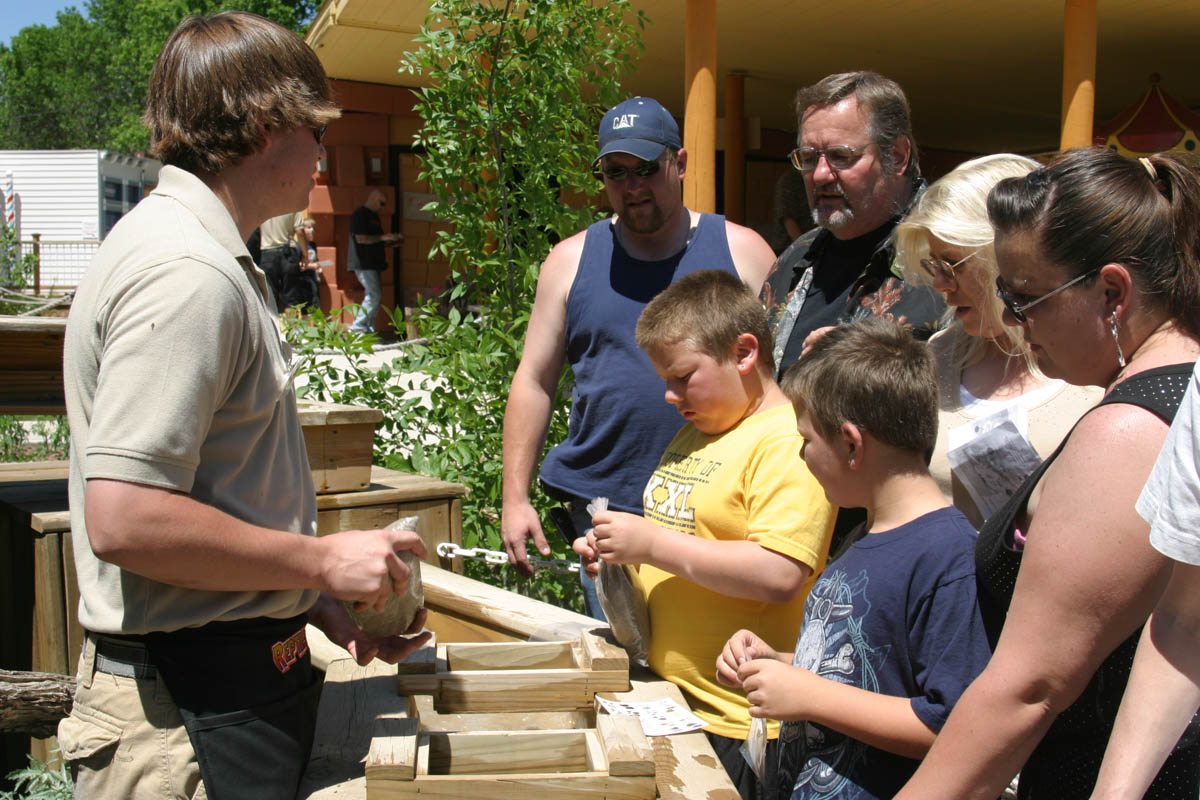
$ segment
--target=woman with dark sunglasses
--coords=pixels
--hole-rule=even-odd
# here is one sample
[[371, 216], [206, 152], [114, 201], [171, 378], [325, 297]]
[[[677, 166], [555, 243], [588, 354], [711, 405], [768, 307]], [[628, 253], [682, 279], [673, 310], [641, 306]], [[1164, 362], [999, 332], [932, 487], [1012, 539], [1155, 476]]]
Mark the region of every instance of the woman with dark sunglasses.
[[[1148, 524], [1135, 512], [1135, 503], [1161, 447], [1200, 353], [1200, 174], [1174, 155], [1129, 160], [1108, 149], [1071, 150], [1028, 176], [999, 182], [988, 199], [1007, 321], [1020, 323], [1041, 371], [1075, 384], [1107, 387], [1104, 399], [1081, 419], [1061, 446], [981, 530], [977, 559], [980, 604], [997, 648], [988, 667], [963, 695], [923, 764], [898, 799], [995, 798], [1013, 775], [1020, 770], [1019, 798], [1087, 798], [1092, 790], [1142, 627], [1167, 581], [1170, 561], [1150, 546]], [[1200, 786], [1200, 734], [1194, 719], [1145, 796], [1149, 798], [1196, 797]]]
[[991, 512], [997, 510], [1065, 436], [1075, 421], [1103, 395], [1097, 387], [1073, 386], [1060, 379], [1047, 378], [1038, 369], [1019, 328], [1003, 324], [1004, 306], [993, 289], [997, 274], [993, 229], [987, 217], [986, 196], [1000, 179], [1025, 176], [1039, 164], [1023, 156], [998, 154], [967, 161], [931, 185], [905, 220], [896, 228], [897, 258], [907, 282], [931, 284], [947, 301], [945, 327], [929, 341], [939, 365], [939, 431], [929, 470], [948, 499], [963, 512], [977, 529]]

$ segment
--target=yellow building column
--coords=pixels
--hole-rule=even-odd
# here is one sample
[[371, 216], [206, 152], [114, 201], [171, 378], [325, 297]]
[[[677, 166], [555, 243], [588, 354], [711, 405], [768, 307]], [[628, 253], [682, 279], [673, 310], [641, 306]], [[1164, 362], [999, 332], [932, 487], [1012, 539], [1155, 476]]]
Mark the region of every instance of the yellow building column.
[[715, 171], [716, 129], [716, 0], [687, 0], [686, 11], [684, 147], [688, 154], [687, 169], [683, 191], [684, 203], [689, 209], [702, 212], [716, 212]]
[[745, 73], [729, 73], [725, 79], [724, 172], [724, 214], [728, 220], [741, 224], [745, 223], [746, 166], [745, 162], [746, 148], [744, 99], [745, 93]]
[[1060, 143], [1061, 150], [1092, 145], [1095, 105], [1095, 87], [1097, 40], [1097, 0], [1065, 0], [1064, 27], [1064, 47], [1062, 89], [1062, 117]]

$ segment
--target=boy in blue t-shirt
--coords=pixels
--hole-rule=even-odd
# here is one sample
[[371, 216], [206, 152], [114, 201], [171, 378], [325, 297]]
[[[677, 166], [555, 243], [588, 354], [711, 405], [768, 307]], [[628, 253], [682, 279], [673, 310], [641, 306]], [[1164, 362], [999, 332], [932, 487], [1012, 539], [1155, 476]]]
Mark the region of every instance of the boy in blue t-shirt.
[[805, 440], [802, 456], [834, 506], [867, 508], [867, 521], [852, 533], [810, 592], [794, 654], [780, 654], [754, 633], [742, 629], [729, 640], [717, 662], [717, 680], [746, 692], [752, 716], [780, 719], [779, 798], [858, 800], [892, 797], [912, 775], [964, 689], [985, 667], [990, 651], [977, 604], [974, 559], [975, 531], [962, 513], [947, 504], [926, 466], [937, 434], [937, 381], [929, 349], [891, 321], [875, 318], [833, 328], [785, 375], [782, 387], [797, 409], [798, 428]]

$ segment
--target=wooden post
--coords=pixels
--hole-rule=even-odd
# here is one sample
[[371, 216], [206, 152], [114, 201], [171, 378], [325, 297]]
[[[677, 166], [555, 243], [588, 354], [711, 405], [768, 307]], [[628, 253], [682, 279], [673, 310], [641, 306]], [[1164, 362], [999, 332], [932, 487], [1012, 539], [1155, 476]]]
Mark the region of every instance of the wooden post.
[[716, 212], [715, 174], [716, 126], [716, 0], [687, 0], [686, 10], [684, 147], [688, 154], [687, 171], [683, 189], [684, 205], [693, 211]]
[[40, 294], [40, 243], [41, 233], [32, 233], [33, 245], [34, 262], [33, 271], [33, 287], [35, 296]]
[[1065, 0], [1064, 19], [1064, 46], [1062, 88], [1062, 116], [1060, 142], [1060, 150], [1091, 146], [1093, 137], [1093, 122], [1095, 110], [1095, 84], [1097, 41], [1097, 0]]
[[746, 169], [745, 165], [746, 147], [744, 103], [746, 74], [735, 72], [727, 74], [725, 81], [724, 214], [730, 221], [745, 224], [745, 214]]

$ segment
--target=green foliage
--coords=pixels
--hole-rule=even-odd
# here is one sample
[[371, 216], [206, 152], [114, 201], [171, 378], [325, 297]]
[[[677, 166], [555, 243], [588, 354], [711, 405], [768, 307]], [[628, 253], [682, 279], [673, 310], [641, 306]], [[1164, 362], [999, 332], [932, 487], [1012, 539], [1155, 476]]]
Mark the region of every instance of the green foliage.
[[14, 782], [14, 789], [10, 791], [0, 791], [0, 800], [70, 800], [73, 796], [73, 782], [64, 762], [59, 760], [56, 767], [49, 763], [45, 763], [30, 755], [28, 767], [8, 773], [7, 777]]
[[65, 416], [38, 416], [26, 419], [0, 414], [0, 462], [59, 460], [67, 458], [69, 450], [69, 427]]
[[446, 0], [431, 3], [425, 26], [414, 40], [423, 46], [416, 53], [404, 53], [402, 71], [425, 75], [433, 84], [419, 91], [415, 109], [425, 122], [416, 143], [424, 149], [421, 178], [428, 179], [437, 199], [428, 208], [436, 217], [454, 222], [453, 230], [440, 232], [433, 251], [447, 258], [464, 297], [490, 306], [502, 329], [514, 321], [531, 298], [532, 287], [521, 284], [525, 265], [542, 260], [553, 242], [595, 220], [595, 211], [563, 203], [562, 191], [592, 196], [599, 188], [590, 168], [595, 156], [595, 126], [605, 110], [621, 100], [618, 77], [629, 69], [642, 48], [638, 34], [645, 18], [624, 0], [509, 0], [503, 3], [480, 0]]
[[[4, 220], [0, 217], [0, 286], [12, 290], [23, 289], [31, 283], [37, 258], [31, 253], [22, 255], [19, 241], [14, 228], [9, 227]], [[28, 308], [17, 304], [4, 302], [4, 296], [0, 294], [0, 314], [16, 314]]]
[[29, 25], [14, 36], [8, 46], [0, 44], [0, 149], [35, 149], [101, 148], [139, 154], [148, 150], [148, 132], [139, 119], [145, 105], [150, 71], [154, 60], [175, 25], [188, 14], [206, 14], [230, 8], [255, 11], [301, 33], [316, 12], [316, 0], [243, 0], [234, 3], [217, 0], [88, 0], [85, 15], [73, 6], [58, 12], [55, 26]]
[[[520, 359], [539, 269], [552, 244], [597, 219], [597, 211], [568, 204], [562, 194], [593, 195], [599, 188], [590, 168], [595, 155], [595, 128], [604, 110], [621, 100], [618, 78], [641, 51], [638, 33], [645, 20], [624, 0], [508, 0], [445, 0], [433, 2], [415, 53], [404, 53], [404, 69], [425, 75], [433, 85], [420, 91], [416, 109], [425, 122], [420, 136], [422, 172], [437, 197], [428, 210], [454, 225], [437, 238], [434, 252], [450, 262], [452, 287], [418, 312], [422, 343], [409, 346], [376, 373], [365, 367], [365, 343], [319, 317], [289, 330], [297, 352], [313, 354], [326, 347], [341, 353], [343, 367], [314, 358], [302, 395], [341, 402], [357, 402], [384, 410], [385, 421], [377, 441], [376, 461], [388, 467], [415, 471], [467, 485], [470, 492], [463, 505], [463, 545], [503, 550], [499, 527], [502, 483], [502, 425], [510, 382]], [[583, 606], [576, 576], [545, 571], [526, 582], [511, 569], [467, 561], [467, 575], [576, 610]], [[556, 443], [566, 436], [570, 372], [563, 371], [546, 440]], [[573, 557], [559, 537], [547, 537], [557, 557]], [[534, 504], [544, 518], [551, 501], [535, 494]]]

